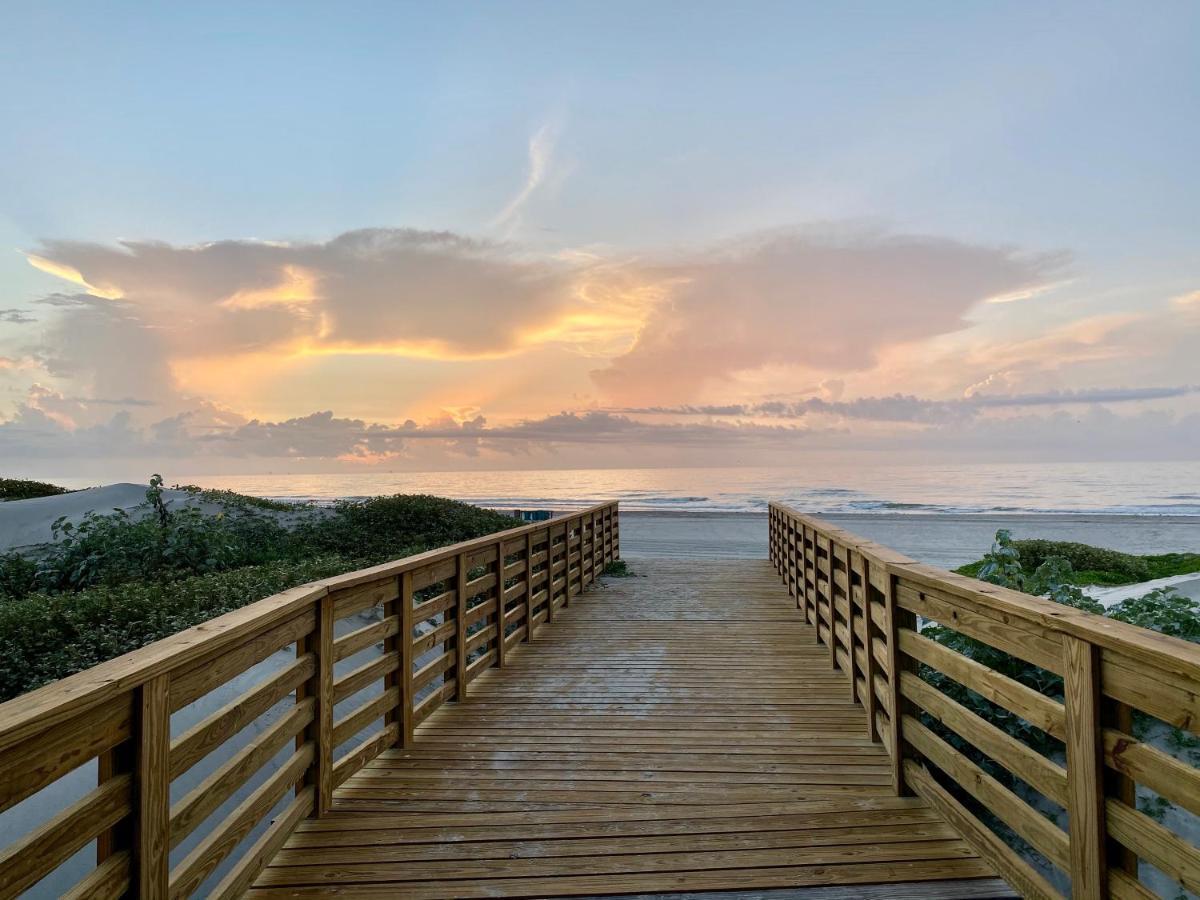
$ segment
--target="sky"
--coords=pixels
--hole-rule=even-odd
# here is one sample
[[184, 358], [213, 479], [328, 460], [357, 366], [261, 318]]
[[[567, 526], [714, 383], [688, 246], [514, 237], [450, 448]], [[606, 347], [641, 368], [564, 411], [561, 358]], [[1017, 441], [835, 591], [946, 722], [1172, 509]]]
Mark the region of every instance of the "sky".
[[1200, 4], [1166, 3], [752, 3], [172, 4], [0, 3], [0, 324], [0, 456], [10, 474], [116, 476], [168, 463], [187, 471], [224, 473], [774, 464], [820, 454], [849, 458], [990, 460], [1195, 459], [1200, 430]]

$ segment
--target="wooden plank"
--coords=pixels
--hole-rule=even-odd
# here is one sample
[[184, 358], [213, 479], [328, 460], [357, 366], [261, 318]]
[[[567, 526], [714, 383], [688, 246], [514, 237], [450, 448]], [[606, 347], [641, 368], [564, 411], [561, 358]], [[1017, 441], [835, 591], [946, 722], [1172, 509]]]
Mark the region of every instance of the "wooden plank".
[[397, 743], [399, 724], [395, 720], [386, 723], [380, 731], [364, 739], [354, 748], [336, 761], [334, 768], [334, 787], [339, 787], [349, 778], [362, 769], [365, 764], [374, 759], [382, 752]]
[[315, 748], [310, 744], [306, 744], [237, 806], [216, 828], [202, 839], [172, 871], [170, 881], [170, 900], [182, 900], [193, 895], [205, 880], [294, 785], [303, 780], [304, 774], [313, 761]]
[[[1106, 765], [1126, 776], [1126, 780], [1132, 784], [1142, 784], [1169, 800], [1183, 807], [1193, 814], [1200, 816], [1200, 770], [1166, 753], [1152, 745], [1141, 741], [1122, 731], [1109, 728], [1102, 731]], [[1127, 805], [1134, 806], [1133, 798], [1127, 794], [1122, 799]]]
[[171, 678], [164, 673], [143, 684], [140, 690], [139, 705], [135, 793], [137, 797], [137, 809], [134, 828], [134, 859], [139, 897], [145, 900], [162, 900], [168, 892], [170, 833], [170, 692]]
[[532, 532], [525, 537], [525, 589], [524, 593], [525, 619], [527, 626], [524, 641], [532, 641], [534, 632], [533, 621], [535, 603], [534, 598], [533, 570], [534, 562], [534, 537]]
[[0, 851], [0, 898], [16, 898], [91, 841], [102, 831], [131, 813], [132, 779], [130, 775], [121, 775], [104, 783], [41, 825]]
[[170, 770], [172, 780], [189, 769], [201, 759], [242, 730], [247, 725], [290, 694], [304, 682], [312, 678], [316, 670], [315, 655], [306, 652], [277, 674], [263, 682], [243, 696], [236, 698], [198, 723], [172, 742]]
[[916, 625], [914, 616], [900, 607], [897, 597], [896, 579], [888, 577], [883, 595], [887, 624], [887, 660], [884, 677], [888, 689], [886, 707], [888, 711], [890, 731], [887, 740], [892, 767], [893, 789], [900, 796], [909, 792], [904, 780], [904, 742], [901, 723], [904, 704], [900, 689], [902, 671], [912, 671], [910, 658], [903, 652], [901, 642], [903, 636], [913, 633]]
[[996, 870], [1007, 882], [1015, 887], [1026, 900], [1056, 900], [1062, 896], [1051, 884], [1003, 841], [970, 813], [920, 765], [911, 760], [905, 760], [905, 779], [918, 795], [929, 802]]
[[399, 727], [399, 743], [401, 747], [408, 747], [412, 744], [414, 732], [413, 712], [415, 704], [415, 690], [413, 684], [413, 668], [417, 654], [414, 641], [413, 582], [412, 573], [403, 573], [400, 580], [400, 605], [401, 625], [399, 647], [401, 656], [400, 679], [399, 685], [401, 697]]
[[1073, 900], [1099, 900], [1105, 895], [1108, 882], [1106, 867], [1106, 831], [1104, 810], [1103, 751], [1100, 728], [1100, 676], [1098, 652], [1094, 646], [1071, 635], [1064, 635], [1064, 704], [1066, 712], [1067, 791], [1070, 843], [1070, 872]]
[[123, 850], [112, 855], [101, 862], [72, 888], [62, 895], [61, 900], [120, 900], [128, 893], [132, 863], [129, 850]]
[[315, 619], [311, 610], [306, 610], [290, 620], [252, 637], [232, 649], [224, 650], [218, 655], [210, 655], [191, 667], [170, 672], [170, 709], [173, 713], [287, 646], [301, 639], [313, 630]]
[[380, 620], [334, 640], [334, 661], [338, 662], [377, 644], [382, 643], [400, 632], [400, 621], [398, 616], [391, 615]]
[[359, 584], [343, 589], [332, 589], [330, 593], [334, 600], [334, 618], [339, 620], [376, 606], [381, 606], [396, 599], [398, 592], [395, 575], [387, 575], [372, 583]]
[[216, 768], [195, 787], [170, 807], [169, 814], [170, 832], [169, 849], [178, 846], [197, 826], [230, 797], [297, 735], [303, 732], [313, 720], [316, 703], [312, 697], [298, 704], [249, 743]]
[[93, 758], [117, 746], [131, 736], [134, 715], [132, 694], [123, 694], [82, 714], [77, 720], [52, 726], [43, 733], [5, 752], [0, 759], [0, 812], [6, 810]]
[[399, 689], [392, 688], [362, 704], [335, 723], [332, 734], [332, 746], [338, 748], [373, 721], [381, 718], [399, 703]]
[[387, 654], [365, 663], [335, 681], [334, 690], [334, 700], [336, 704], [391, 674], [399, 668], [400, 661], [395, 655]]
[[1060, 805], [1068, 806], [1067, 773], [1064, 769], [988, 722], [909, 672], [901, 672], [902, 694], [922, 709], [1004, 767]]
[[900, 634], [900, 648], [907, 654], [942, 673], [1060, 740], [1065, 738], [1065, 711], [1061, 703], [953, 651], [915, 632], [907, 631]]
[[934, 765], [945, 773], [967, 792], [1060, 868], [1069, 869], [1069, 852], [1067, 835], [978, 766], [928, 729], [912, 716], [904, 715], [902, 725], [904, 738]]
[[455, 700], [460, 702], [466, 698], [468, 682], [466, 670], [468, 662], [467, 645], [466, 597], [463, 589], [468, 580], [468, 569], [465, 554], [460, 554], [457, 558], [456, 581], [458, 599], [454, 615], [456, 626], [454, 646], [456, 650], [454, 680], [456, 685]]
[[1149, 862], [1192, 893], [1200, 893], [1200, 851], [1191, 843], [1175, 834], [1158, 822], [1119, 801], [1108, 799], [1105, 806], [1105, 818], [1112, 837], [1129, 848], [1139, 857]]
[[[315, 794], [313, 808], [317, 816], [323, 816], [332, 810], [333, 802], [332, 770], [333, 766], [334, 674], [335, 609], [333, 595], [321, 598], [315, 637], [317, 668], [312, 687], [315, 703], [308, 728], [308, 736], [314, 745], [315, 756], [310, 778]], [[308, 701], [302, 701], [296, 705], [298, 710]]]
[[234, 900], [242, 897], [258, 875], [296, 827], [313, 810], [315, 803], [313, 789], [309, 787], [299, 794], [284, 812], [253, 844], [235, 867], [221, 880], [212, 893], [213, 900]]

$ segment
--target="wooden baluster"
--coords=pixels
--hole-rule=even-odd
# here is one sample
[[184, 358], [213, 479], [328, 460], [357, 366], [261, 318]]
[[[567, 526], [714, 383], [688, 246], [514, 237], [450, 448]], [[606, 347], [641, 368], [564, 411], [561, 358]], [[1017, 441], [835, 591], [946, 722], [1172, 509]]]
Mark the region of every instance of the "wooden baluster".
[[[814, 530], [808, 526], [803, 526], [801, 530], [801, 555], [800, 564], [803, 569], [802, 576], [805, 581], [806, 591], [806, 614], [810, 622], [819, 633], [819, 614], [818, 610], [819, 598], [816, 582], [816, 536]], [[808, 573], [811, 568], [813, 572], [811, 580]]]
[[1100, 714], [1101, 702], [1099, 654], [1096, 646], [1072, 635], [1064, 635], [1064, 702], [1066, 713], [1067, 790], [1069, 826], [1071, 893], [1073, 900], [1099, 900], [1107, 895], [1106, 850], [1106, 828], [1104, 816], [1104, 763]]
[[163, 674], [150, 679], [138, 689], [136, 784], [137, 809], [134, 830], [134, 851], [136, 872], [137, 896], [143, 900], [166, 900], [169, 886], [170, 754], [170, 720], [169, 675]]
[[880, 737], [876, 724], [877, 700], [875, 691], [876, 661], [873, 650], [873, 639], [875, 627], [871, 613], [872, 601], [870, 576], [872, 563], [865, 557], [861, 557], [861, 580], [862, 610], [865, 640], [864, 647], [865, 670], [864, 675], [866, 686], [863, 701], [866, 714], [868, 736], [874, 742], [880, 742]]
[[591, 574], [589, 579], [589, 583], [594, 582], [598, 574], [597, 565], [597, 547], [596, 514], [593, 512], [590, 516], [590, 544], [589, 553], [591, 561]]
[[503, 542], [496, 542], [496, 583], [495, 587], [496, 607], [496, 624], [497, 632], [496, 639], [497, 655], [496, 664], [497, 668], [503, 668], [505, 663], [505, 626], [504, 571], [504, 563]]
[[466, 699], [467, 693], [467, 629], [466, 625], [468, 568], [466, 554], [460, 552], [457, 556], [456, 580], [455, 631], [455, 671], [456, 685], [453, 699], [460, 702]]
[[399, 649], [400, 655], [400, 721], [399, 738], [402, 748], [412, 747], [414, 732], [413, 715], [415, 700], [412, 685], [413, 668], [414, 610], [413, 573], [409, 571], [400, 575], [400, 589], [399, 593], [400, 615]]
[[534, 546], [533, 531], [526, 533], [525, 555], [526, 565], [525, 577], [526, 581], [525, 588], [525, 611], [526, 629], [525, 642], [531, 642], [533, 637], [534, 589], [532, 584], [533, 574], [533, 564]]
[[789, 516], [785, 531], [786, 551], [785, 556], [786, 562], [784, 574], [784, 581], [790, 596], [796, 596], [796, 586], [799, 576], [797, 569], [796, 527], [796, 523]]
[[916, 620], [913, 612], [899, 608], [897, 601], [897, 577], [889, 571], [885, 580], [886, 587], [884, 595], [887, 629], [888, 688], [890, 712], [889, 739], [892, 769], [892, 783], [894, 791], [899, 797], [913, 793], [904, 782], [903, 763], [905, 756], [901, 723], [909, 702], [900, 694], [901, 671], [915, 671], [915, 664], [899, 649], [899, 632], [904, 629], [915, 630]]
[[383, 655], [397, 659], [397, 668], [383, 678], [383, 686], [385, 691], [396, 688], [400, 696], [400, 703], [385, 714], [385, 724], [390, 725], [394, 723], [398, 724], [397, 743], [401, 743], [402, 719], [402, 712], [407, 694], [403, 686], [402, 672], [403, 658], [401, 631], [403, 624], [403, 617], [401, 612], [402, 594], [397, 578], [395, 598], [383, 604], [383, 619], [395, 616], [401, 621], [396, 634], [384, 640]]
[[[1134, 779], [1112, 768], [1104, 766], [1106, 796], [1115, 798], [1131, 808], [1136, 808], [1136, 783]], [[1108, 698], [1102, 698], [1102, 713], [1105, 724], [1127, 735], [1133, 735], [1133, 709], [1127, 704]], [[1109, 867], [1118, 866], [1137, 881], [1139, 873], [1139, 861], [1136, 853], [1118, 842], [1109, 838], [1107, 851]]]
[[828, 644], [831, 668], [836, 671], [840, 670], [836, 656], [836, 651], [838, 639], [836, 633], [835, 585], [834, 580], [835, 569], [834, 564], [835, 545], [832, 539], [827, 539], [828, 547], [826, 551], [826, 589], [825, 598], [827, 602], [829, 637]]
[[[554, 535], [548, 525], [547, 534], [546, 587], [546, 622], [552, 624], [554, 620], [554, 590], [553, 586], [554, 576], [553, 568], [554, 564]], [[564, 547], [566, 542], [564, 533]]]
[[569, 607], [571, 595], [571, 564], [570, 560], [571, 552], [571, 533], [575, 524], [569, 519], [565, 526], [563, 548], [563, 573], [564, 583], [562, 596], [563, 596], [563, 610]]
[[859, 672], [855, 651], [855, 610], [853, 592], [853, 572], [851, 564], [851, 550], [847, 547], [841, 547], [841, 556], [845, 581], [844, 596], [846, 601], [847, 653], [849, 669], [848, 675], [849, 685], [849, 699], [851, 703], [859, 702], [857, 683]]
[[314, 644], [317, 657], [317, 668], [315, 677], [316, 718], [311, 728], [315, 746], [314, 779], [316, 798], [315, 811], [318, 817], [326, 815], [332, 808], [333, 780], [334, 660], [334, 647], [335, 627], [334, 611], [335, 597], [331, 593], [320, 598]]

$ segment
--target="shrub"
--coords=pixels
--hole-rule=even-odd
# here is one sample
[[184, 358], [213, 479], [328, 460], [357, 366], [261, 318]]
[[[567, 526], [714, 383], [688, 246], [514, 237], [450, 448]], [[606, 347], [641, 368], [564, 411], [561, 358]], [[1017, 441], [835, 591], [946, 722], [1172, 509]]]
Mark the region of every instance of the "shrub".
[[258, 509], [274, 511], [292, 511], [304, 508], [304, 504], [294, 503], [287, 503], [238, 493], [230, 490], [216, 489], [206, 489], [196, 485], [183, 485], [175, 484], [172, 489], [186, 492], [206, 502], [218, 503], [228, 507], [250, 507]]
[[[1011, 547], [1020, 557], [1024, 571], [1034, 571], [1047, 559], [1060, 558], [1071, 565], [1067, 578], [1074, 584], [1119, 585], [1200, 571], [1200, 553], [1175, 553], [1140, 556], [1074, 542], [1053, 541], [1040, 539], [1010, 541]], [[959, 568], [958, 573], [982, 578], [981, 571], [986, 562], [986, 558]]]
[[6, 501], [27, 499], [64, 494], [71, 492], [69, 489], [48, 483], [29, 480], [0, 478], [0, 501]]
[[346, 560], [328, 554], [301, 561], [278, 561], [228, 572], [196, 576], [169, 583], [158, 581], [99, 586], [72, 593], [49, 594], [38, 593], [0, 604], [0, 701], [135, 649], [285, 589], [346, 571]]
[[133, 517], [121, 509], [109, 514], [88, 513], [77, 525], [61, 519], [53, 524], [55, 540], [38, 564], [37, 587], [45, 591], [76, 590], [100, 584], [112, 585], [139, 580], [167, 580], [261, 563], [292, 555], [294, 539], [282, 525], [246, 509], [210, 517], [192, 505], [168, 511], [157, 496], [154, 483], [148, 492], [150, 508]]
[[360, 501], [343, 501], [336, 505], [334, 514], [326, 518], [302, 523], [296, 530], [297, 539], [315, 552], [331, 552], [369, 563], [383, 562], [404, 555], [414, 547], [431, 548], [471, 539], [515, 527], [514, 520], [510, 517], [464, 503], [426, 495], [395, 495]]
[[32, 561], [15, 552], [0, 555], [0, 599], [7, 600], [22, 598], [36, 589], [37, 565]]

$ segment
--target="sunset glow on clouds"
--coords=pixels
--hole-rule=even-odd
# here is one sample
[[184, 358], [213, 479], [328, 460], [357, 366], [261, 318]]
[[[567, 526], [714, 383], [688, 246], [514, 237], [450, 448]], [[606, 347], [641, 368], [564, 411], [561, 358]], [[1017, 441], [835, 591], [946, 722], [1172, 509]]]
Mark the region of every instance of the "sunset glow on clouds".
[[[0, 454], [18, 462], [96, 458], [190, 460], [190, 465], [304, 469], [747, 463], [793, 459], [797, 453], [1044, 454], [1057, 458], [1190, 456], [1200, 438], [1200, 274], [1193, 240], [1198, 183], [1185, 155], [1148, 160], [1140, 137], [1157, 128], [1155, 147], [1195, 147], [1197, 94], [1177, 51], [1181, 22], [1127, 10], [1099, 16], [1026, 10], [1038, 28], [964, 10], [910, 34], [901, 22], [812, 22], [797, 10], [765, 9], [763, 18], [678, 24], [649, 13], [639, 36], [547, 13], [524, 81], [498, 47], [535, 40], [500, 17], [477, 31], [431, 14], [428, 39], [385, 57], [392, 86], [385, 115], [357, 54], [340, 55], [318, 36], [368, 23], [288, 24], [282, 58], [260, 60], [219, 42], [195, 50], [212, 92], [175, 117], [190, 60], [156, 55], [152, 40], [125, 47], [127, 61], [94, 70], [104, 94], [76, 73], [29, 89], [97, 135], [96, 107], [124, 125], [120, 153], [98, 138], [85, 149], [47, 118], [0, 147], [9, 155], [0, 189], [0, 235], [15, 251], [0, 267]], [[11, 36], [15, 49], [56, 59], [98, 28], [119, 44], [109, 24], [78, 14], [55, 22], [63, 46]], [[223, 75], [218, 60], [268, 79], [293, 70], [296, 80], [260, 95]], [[337, 123], [281, 144], [280, 126], [317, 110]], [[334, 95], [296, 59], [323, 60], [342, 90]], [[710, 52], [711, 76], [689, 59], [679, 28]], [[1113, 45], [1127, 56], [1123, 86], [1106, 81]], [[1177, 113], [1146, 119], [1140, 99], [1153, 94]], [[621, 57], [626, 81], [582, 60]], [[591, 35], [591, 55], [545, 49]], [[966, 59], [958, 49], [968, 37], [995, 50]], [[229, 116], [241, 130], [236, 148], [219, 141]], [[245, 28], [285, 27], [251, 17]], [[32, 114], [12, 104], [8, 121]]]

